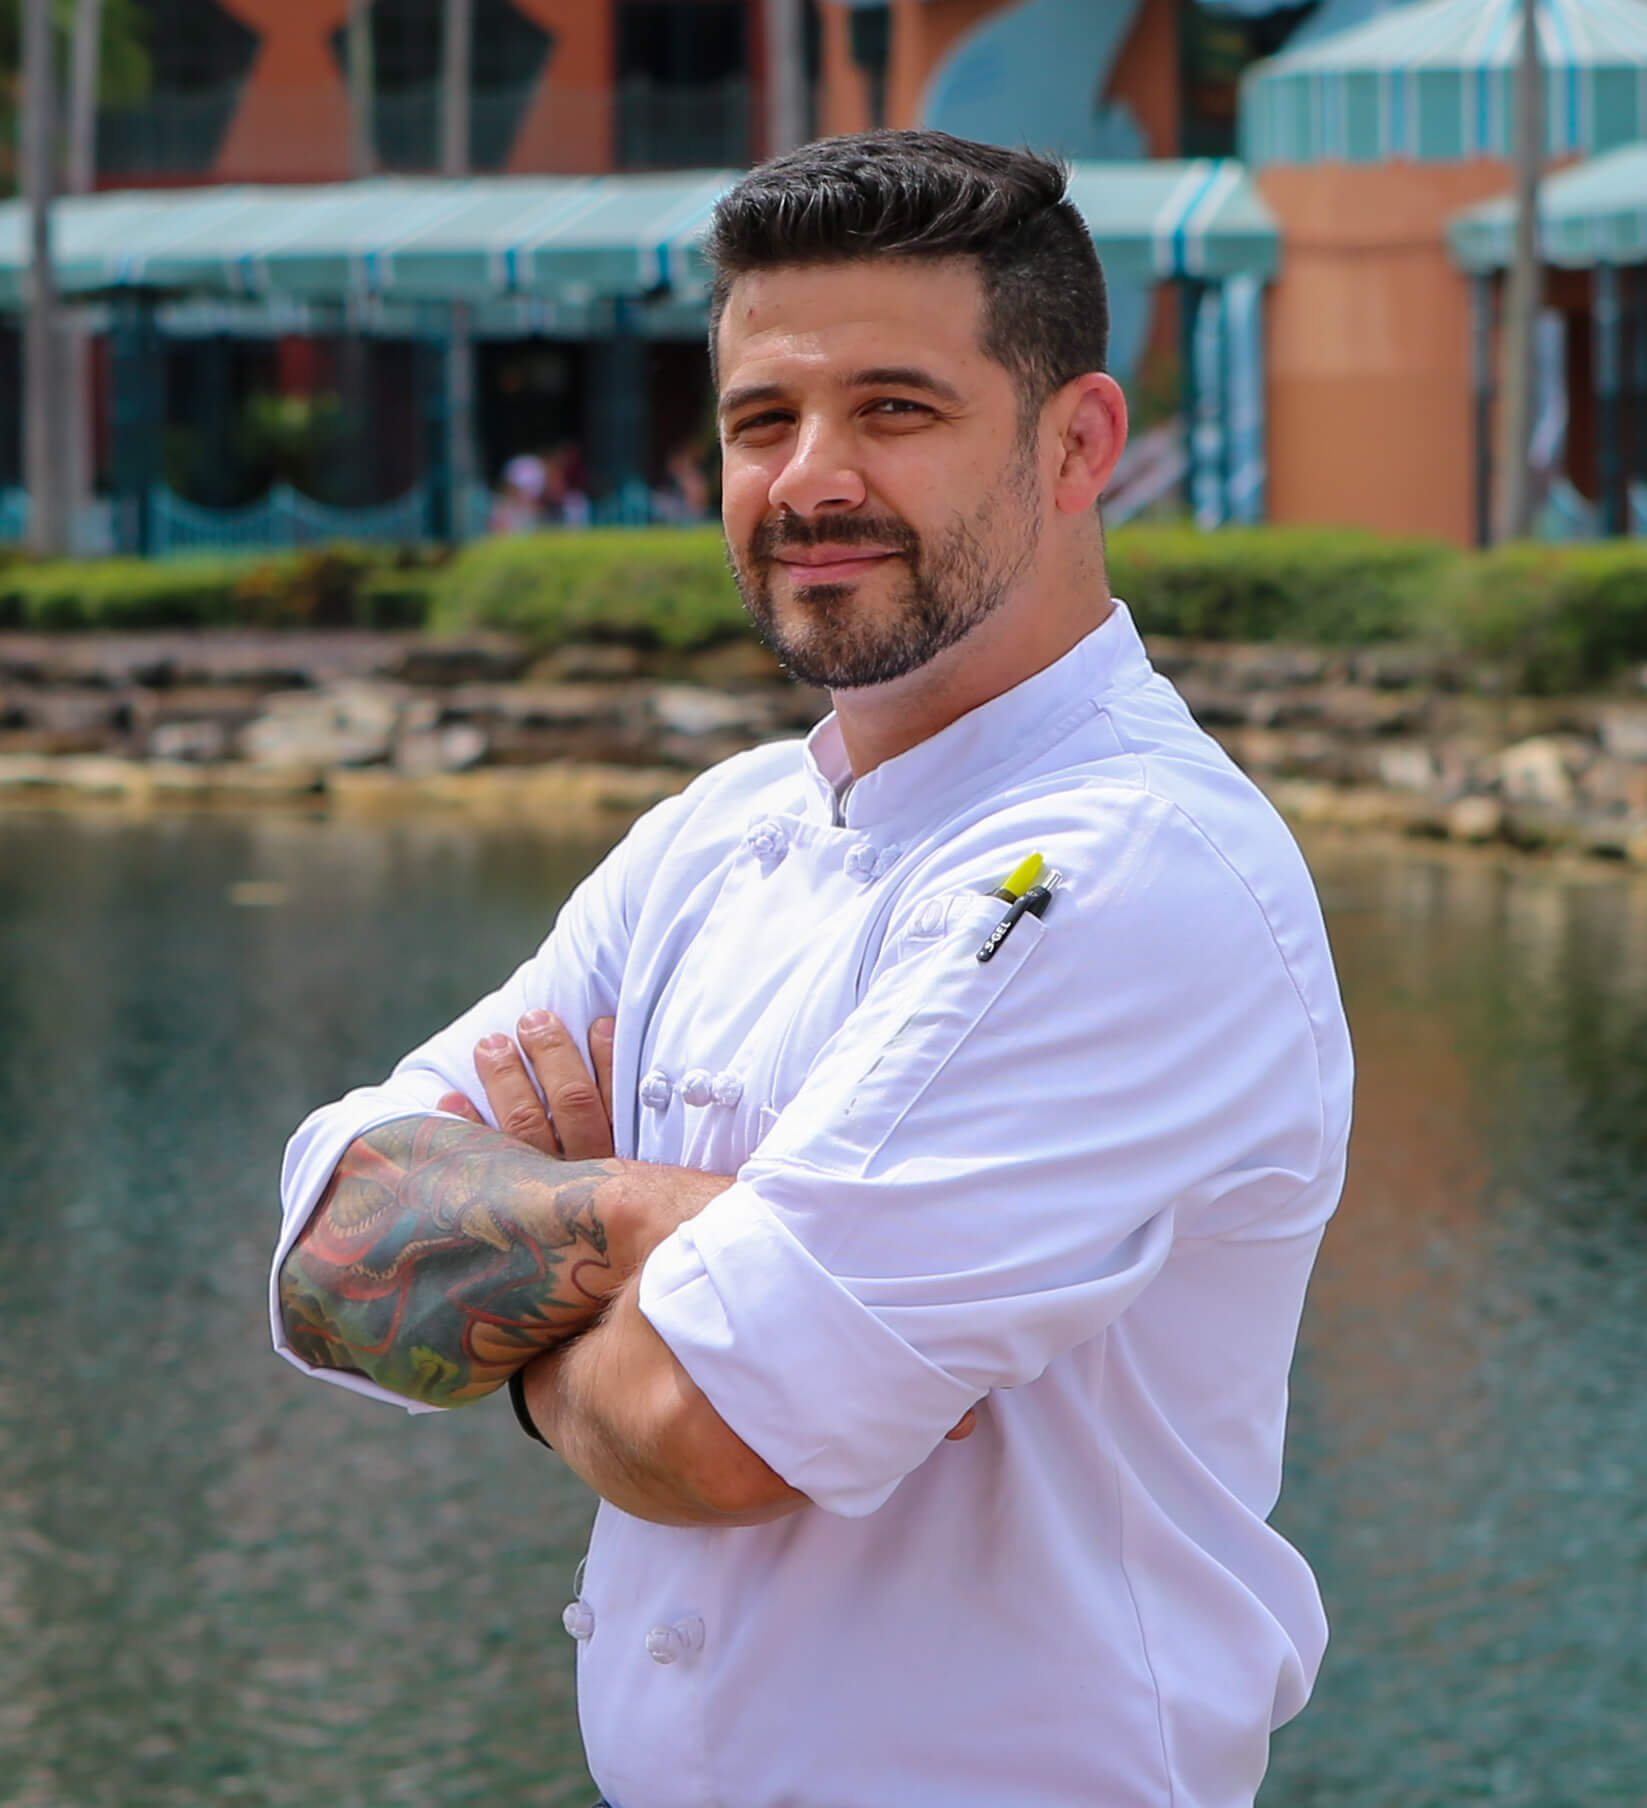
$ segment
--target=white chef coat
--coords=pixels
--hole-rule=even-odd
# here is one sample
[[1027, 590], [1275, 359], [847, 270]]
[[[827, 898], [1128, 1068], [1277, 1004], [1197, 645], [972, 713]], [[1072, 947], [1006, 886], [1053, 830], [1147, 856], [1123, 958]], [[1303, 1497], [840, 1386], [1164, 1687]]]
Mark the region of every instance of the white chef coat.
[[[1288, 1371], [1309, 1268], [1341, 1185], [1350, 1108], [1350, 1049], [1321, 917], [1304, 864], [1283, 824], [1151, 668], [1122, 607], [1061, 660], [856, 781], [836, 822], [835, 792], [850, 777], [837, 725], [733, 758], [645, 817], [568, 902], [544, 946], [499, 990], [403, 1061], [388, 1080], [313, 1114], [287, 1151], [283, 1256], [351, 1139], [459, 1087], [481, 1102], [471, 1049], [536, 1004], [553, 1008], [579, 1038], [595, 1015], [614, 1013], [618, 1153], [737, 1175], [736, 1183], [655, 1250], [642, 1272], [640, 1307], [730, 1427], [814, 1505], [762, 1528], [676, 1529], [601, 1506], [571, 1629], [578, 1642], [580, 1714], [592, 1773], [615, 1808], [1246, 1808], [1263, 1776], [1269, 1732], [1306, 1700], [1326, 1634], [1307, 1564], [1266, 1522], [1279, 1488]], [[974, 952], [1003, 911], [987, 894], [1032, 849], [1066, 876], [1043, 920], [1025, 916], [987, 965]], [[978, 1430], [960, 1443], [943, 1435], [977, 1401]]]

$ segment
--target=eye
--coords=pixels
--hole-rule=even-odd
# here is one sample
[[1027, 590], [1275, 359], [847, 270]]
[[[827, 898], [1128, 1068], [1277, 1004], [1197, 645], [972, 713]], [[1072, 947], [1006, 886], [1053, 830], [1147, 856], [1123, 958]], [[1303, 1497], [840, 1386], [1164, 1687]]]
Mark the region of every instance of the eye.
[[771, 434], [788, 425], [792, 418], [790, 414], [781, 410], [770, 410], [740, 418], [729, 426], [727, 433], [728, 439], [745, 439]]
[[890, 396], [873, 399], [862, 410], [862, 417], [876, 427], [901, 429], [923, 427], [935, 419], [935, 410], [928, 405], [905, 397]]

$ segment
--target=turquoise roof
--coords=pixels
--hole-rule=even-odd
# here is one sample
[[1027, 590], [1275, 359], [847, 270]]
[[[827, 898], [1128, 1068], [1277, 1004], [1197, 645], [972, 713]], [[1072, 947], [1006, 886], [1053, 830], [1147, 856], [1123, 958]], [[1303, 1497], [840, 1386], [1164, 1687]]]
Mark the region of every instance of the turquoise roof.
[[[1512, 155], [1515, 69], [1519, 55], [1522, 0], [1418, 0], [1254, 65], [1243, 78], [1240, 116], [1241, 154], [1252, 167], [1325, 161], [1454, 160]], [[1647, 5], [1641, 0], [1537, 0], [1536, 13], [1544, 70], [1546, 139], [1550, 154], [1592, 153], [1647, 136]]]
[[[60, 288], [71, 296], [135, 290], [306, 303], [530, 300], [577, 310], [606, 298], [669, 294], [676, 302], [702, 300], [709, 274], [698, 249], [715, 201], [742, 172], [711, 170], [648, 175], [376, 180], [312, 186], [120, 191], [63, 199], [54, 208], [54, 256]], [[1277, 230], [1241, 166], [1229, 159], [1075, 164], [1070, 190], [1107, 265], [1117, 277], [1270, 275], [1277, 264]], [[15, 200], [0, 206], [0, 306], [22, 306], [28, 249], [26, 212]]]
[[[1539, 216], [1541, 254], [1548, 264], [1584, 269], [1599, 264], [1647, 264], [1647, 143], [1636, 143], [1597, 157], [1546, 178], [1540, 187]], [[1512, 260], [1516, 212], [1514, 196], [1505, 196], [1466, 210], [1449, 225], [1447, 237], [1453, 260], [1466, 270], [1477, 274], [1507, 267]]]

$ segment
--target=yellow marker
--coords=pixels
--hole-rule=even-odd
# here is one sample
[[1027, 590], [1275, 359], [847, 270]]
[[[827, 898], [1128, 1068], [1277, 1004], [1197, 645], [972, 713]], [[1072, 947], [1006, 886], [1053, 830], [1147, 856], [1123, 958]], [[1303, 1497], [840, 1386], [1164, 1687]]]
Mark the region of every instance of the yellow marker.
[[1002, 883], [988, 894], [1007, 903], [1013, 903], [1032, 887], [1045, 862], [1041, 853], [1035, 852], [1026, 856]]

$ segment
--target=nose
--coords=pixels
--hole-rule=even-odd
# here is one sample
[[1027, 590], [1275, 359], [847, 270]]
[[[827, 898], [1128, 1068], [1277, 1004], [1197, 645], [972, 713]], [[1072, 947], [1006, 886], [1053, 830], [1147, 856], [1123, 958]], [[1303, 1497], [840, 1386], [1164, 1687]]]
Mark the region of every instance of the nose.
[[829, 512], [844, 512], [862, 506], [868, 492], [849, 435], [831, 429], [828, 423], [815, 418], [801, 423], [791, 455], [769, 489], [769, 502], [774, 511], [786, 511], [804, 517]]

